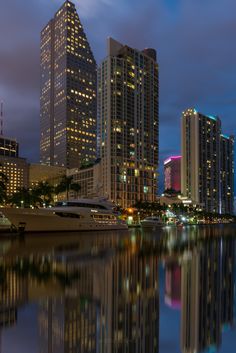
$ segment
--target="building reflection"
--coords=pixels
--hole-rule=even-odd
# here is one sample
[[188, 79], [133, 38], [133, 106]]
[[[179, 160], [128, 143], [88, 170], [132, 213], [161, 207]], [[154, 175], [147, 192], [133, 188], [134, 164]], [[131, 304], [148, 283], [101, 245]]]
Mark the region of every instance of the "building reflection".
[[[32, 245], [30, 241], [17, 249], [13, 247], [6, 258], [5, 269], [10, 269], [19, 282], [24, 284], [25, 294], [17, 297], [14, 301], [19, 309], [25, 300], [39, 302], [38, 318], [39, 348], [39, 353], [93, 353], [97, 352], [106, 353], [140, 353], [145, 352], [158, 353], [159, 348], [159, 294], [158, 271], [158, 255], [144, 253], [141, 235], [129, 237], [100, 236], [86, 239], [82, 237], [71, 243], [67, 241], [53, 245], [53, 251], [46, 240], [45, 249], [39, 244], [38, 251], [27, 256], [28, 251]], [[5, 292], [5, 296], [9, 301], [12, 295], [12, 288]], [[10, 278], [5, 276], [6, 286], [10, 282]], [[21, 253], [21, 257], [15, 257], [15, 253]]]
[[181, 308], [181, 267], [178, 261], [168, 261], [165, 265], [165, 304], [171, 308], [174, 309], [180, 310]]
[[150, 234], [146, 235], [139, 231], [134, 231], [124, 236], [112, 234], [74, 237], [38, 239], [26, 239], [23, 243], [17, 241], [6, 247], [0, 266], [0, 339], [5, 329], [17, 325], [18, 310], [30, 302], [38, 303], [38, 319], [39, 353], [159, 353], [159, 325], [160, 305], [158, 265], [162, 262], [165, 268], [165, 281], [164, 292], [165, 304], [174, 309], [181, 309], [181, 333], [180, 344], [182, 353], [196, 353], [209, 349], [220, 348], [223, 331], [233, 328], [234, 320], [235, 240], [231, 237], [220, 237], [220, 231], [214, 238], [210, 229], [194, 230], [172, 233], [170, 229], [160, 237], [153, 238]]
[[55, 352], [59, 353], [70, 352], [97, 352], [100, 316], [100, 309], [99, 305], [96, 301], [86, 298], [79, 297], [75, 298], [54, 298], [46, 299], [40, 302], [39, 316], [38, 319], [39, 323], [40, 345], [40, 353], [48, 353]]
[[100, 289], [98, 295], [101, 301], [101, 308], [102, 320], [100, 340], [100, 352], [110, 353], [115, 352], [119, 353], [124, 352], [158, 352], [159, 340], [159, 298], [158, 275], [158, 258], [155, 256], [141, 256], [138, 249], [133, 248], [118, 254], [108, 265], [104, 267], [104, 271], [100, 271], [99, 286], [95, 287]]
[[182, 257], [181, 284], [181, 300], [182, 304], [181, 317], [181, 352], [186, 353], [200, 352], [208, 349], [212, 349], [216, 350], [220, 347], [222, 338], [222, 331], [224, 327], [232, 326], [234, 319], [234, 276], [235, 254], [235, 244], [233, 239], [225, 239], [223, 242], [222, 238], [217, 239], [209, 239], [199, 244], [192, 249], [184, 252]]
[[230, 239], [225, 242], [221, 241], [222, 264], [222, 277], [221, 281], [222, 293], [221, 298], [222, 302], [221, 307], [222, 307], [221, 314], [222, 325], [224, 330], [228, 329], [229, 327], [233, 327], [234, 321], [234, 305], [235, 287], [234, 283], [235, 275], [235, 239]]
[[[17, 320], [17, 308], [24, 304], [28, 301], [28, 289], [27, 280], [19, 277], [15, 271], [9, 269], [4, 272], [4, 284], [0, 285], [0, 328], [7, 328], [12, 326], [16, 324]], [[1, 273], [1, 277], [3, 277], [3, 273]]]

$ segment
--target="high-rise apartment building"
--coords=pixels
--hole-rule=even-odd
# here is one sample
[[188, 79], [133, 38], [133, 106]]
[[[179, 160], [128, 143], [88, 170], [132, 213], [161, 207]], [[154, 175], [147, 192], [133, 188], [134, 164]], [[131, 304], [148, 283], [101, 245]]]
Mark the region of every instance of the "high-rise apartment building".
[[170, 157], [164, 161], [164, 166], [165, 186], [165, 190], [171, 189], [177, 191], [175, 192], [181, 191], [181, 156], [172, 156]]
[[94, 161], [96, 158], [96, 63], [85, 33], [82, 26], [74, 4], [70, 1], [66, 1], [41, 32], [41, 89], [40, 108], [41, 122], [40, 151], [40, 159], [43, 164], [64, 166], [69, 168], [78, 167], [82, 164]]
[[[230, 139], [231, 142], [226, 142], [227, 139], [223, 139], [221, 132], [221, 120], [217, 117], [208, 115], [204, 115], [193, 109], [188, 109], [183, 112], [182, 121], [182, 136], [181, 140], [182, 148], [181, 177], [181, 188], [182, 194], [190, 199], [197, 204], [201, 205], [207, 212], [225, 213], [229, 211], [232, 213], [232, 207], [225, 204], [233, 205], [233, 190], [232, 183], [234, 171], [233, 168], [233, 138]], [[228, 160], [228, 164], [222, 161]]]
[[221, 175], [221, 212], [224, 214], [233, 214], [234, 208], [234, 136], [220, 135], [221, 159], [221, 171], [220, 169]]
[[157, 187], [158, 145], [159, 116], [158, 111], [158, 65], [156, 61], [156, 53], [154, 49], [146, 49], [142, 51], [138, 51], [109, 38], [108, 43], [108, 54], [106, 58], [101, 64], [98, 71], [98, 144], [102, 167], [102, 179], [105, 196], [123, 207], [129, 207], [139, 200], [152, 202], [156, 199]]

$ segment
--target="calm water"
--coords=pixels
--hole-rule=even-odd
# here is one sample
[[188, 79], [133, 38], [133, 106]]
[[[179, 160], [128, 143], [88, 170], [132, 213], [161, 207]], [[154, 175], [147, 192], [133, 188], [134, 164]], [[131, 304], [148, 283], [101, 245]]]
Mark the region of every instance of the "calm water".
[[118, 232], [72, 235], [68, 234], [55, 236], [33, 237], [13, 241], [0, 240], [0, 353], [155, 353], [182, 353], [210, 352], [235, 353], [236, 342], [235, 321], [235, 238], [236, 226], [210, 227], [191, 227], [178, 231], [172, 227], [160, 232], [143, 232], [139, 229], [122, 232]]

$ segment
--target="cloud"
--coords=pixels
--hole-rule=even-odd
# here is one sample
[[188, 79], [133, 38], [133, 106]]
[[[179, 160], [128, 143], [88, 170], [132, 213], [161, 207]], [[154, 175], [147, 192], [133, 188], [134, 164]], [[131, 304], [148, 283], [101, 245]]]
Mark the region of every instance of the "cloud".
[[[76, 7], [98, 63], [106, 56], [106, 37], [111, 36], [122, 42], [139, 49], [146, 47], [154, 47], [157, 51], [160, 79], [160, 151], [180, 152], [180, 117], [183, 110], [190, 106], [197, 106], [201, 111], [222, 116], [224, 132], [235, 132], [235, 111], [236, 73], [235, 69], [236, 55], [235, 37], [236, 27], [235, 17], [236, 9], [236, 0], [145, 0], [118, 0], [75, 0]], [[32, 148], [38, 156], [38, 141], [39, 107], [39, 37], [40, 31], [63, 2], [58, 0], [27, 0], [23, 2], [16, 0], [0, 1], [0, 95], [5, 101], [7, 133], [16, 134], [18, 139], [26, 138], [25, 125], [30, 126], [31, 132], [27, 129], [29, 142], [22, 142], [22, 154], [33, 155]]]
[[[82, 18], [94, 18], [100, 11], [101, 13], [101, 9], [108, 9], [108, 8], [113, 6], [114, 2], [115, 1], [109, 0], [75, 0], [73, 1], [79, 13]], [[53, 2], [57, 4], [59, 6], [64, 2], [60, 0], [53, 0]]]

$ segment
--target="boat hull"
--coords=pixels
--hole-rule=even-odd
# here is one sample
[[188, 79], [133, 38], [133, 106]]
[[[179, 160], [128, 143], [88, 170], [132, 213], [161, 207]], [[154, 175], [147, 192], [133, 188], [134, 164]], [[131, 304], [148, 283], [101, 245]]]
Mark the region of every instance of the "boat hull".
[[6, 208], [0, 210], [9, 220], [14, 227], [18, 229], [21, 228], [26, 232], [74, 232], [85, 231], [120, 230], [124, 230], [128, 229], [127, 225], [122, 223], [118, 222], [111, 224], [98, 223], [89, 219], [84, 216], [84, 219], [65, 217], [59, 217], [53, 212], [49, 210], [41, 209], [43, 210], [35, 209], [25, 209]]

